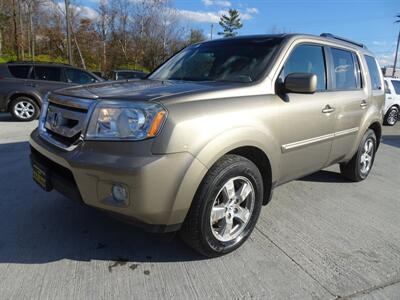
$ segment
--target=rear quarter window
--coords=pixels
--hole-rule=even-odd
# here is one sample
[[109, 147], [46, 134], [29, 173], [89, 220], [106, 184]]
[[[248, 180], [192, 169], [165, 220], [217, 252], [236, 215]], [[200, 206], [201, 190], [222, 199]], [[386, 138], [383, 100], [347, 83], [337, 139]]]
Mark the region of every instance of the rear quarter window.
[[12, 76], [16, 78], [27, 79], [29, 74], [30, 68], [31, 70], [31, 66], [8, 66], [8, 68]]
[[373, 90], [379, 90], [382, 88], [381, 83], [381, 77], [379, 69], [376, 61], [374, 57], [366, 55], [365, 56], [370, 76], [371, 84]]

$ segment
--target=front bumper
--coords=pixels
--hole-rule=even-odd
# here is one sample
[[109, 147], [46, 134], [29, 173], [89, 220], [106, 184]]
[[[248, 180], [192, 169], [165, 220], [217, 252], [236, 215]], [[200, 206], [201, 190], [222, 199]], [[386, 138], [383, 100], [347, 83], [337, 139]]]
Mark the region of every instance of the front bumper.
[[[58, 148], [41, 139], [36, 129], [31, 135], [30, 141], [32, 159], [43, 165], [50, 170], [51, 183], [55, 189], [70, 198], [76, 199], [96, 208], [107, 211], [130, 221], [150, 231], [162, 232], [178, 230], [186, 215], [192, 200], [188, 194], [188, 199], [176, 205], [175, 201], [182, 181], [189, 168], [193, 168], [193, 163], [203, 174], [206, 168], [189, 153], [180, 153], [161, 155], [151, 155], [151, 142], [84, 142], [72, 151], [66, 151]], [[111, 188], [113, 184], [124, 186], [128, 192], [128, 200], [123, 205], [112, 202]]]

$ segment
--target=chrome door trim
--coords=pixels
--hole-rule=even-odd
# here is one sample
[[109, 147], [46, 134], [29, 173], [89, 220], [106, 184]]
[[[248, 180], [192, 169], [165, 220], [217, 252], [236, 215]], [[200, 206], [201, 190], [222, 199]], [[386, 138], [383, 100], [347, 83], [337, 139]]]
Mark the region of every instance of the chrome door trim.
[[291, 143], [287, 144], [281, 146], [282, 153], [284, 153], [300, 148], [314, 144], [320, 143], [326, 141], [331, 140], [337, 137], [340, 137], [354, 133], [359, 131], [359, 127], [355, 127], [350, 129], [349, 129], [317, 137], [309, 139]]

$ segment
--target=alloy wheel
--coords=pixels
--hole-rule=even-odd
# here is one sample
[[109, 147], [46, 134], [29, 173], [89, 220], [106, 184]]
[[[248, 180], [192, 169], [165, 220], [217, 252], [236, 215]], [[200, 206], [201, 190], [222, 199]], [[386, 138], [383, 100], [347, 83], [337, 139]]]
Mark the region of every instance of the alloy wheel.
[[397, 122], [398, 118], [398, 111], [396, 109], [392, 109], [389, 113], [388, 118], [387, 116], [387, 121], [389, 125], [393, 125]]
[[35, 107], [30, 102], [26, 101], [20, 101], [15, 105], [14, 110], [15, 115], [22, 119], [28, 119], [32, 118], [35, 113]]
[[211, 212], [210, 221], [211, 229], [213, 234], [216, 239], [222, 242], [229, 242], [234, 240], [243, 232], [250, 220], [252, 215], [255, 201], [255, 192], [252, 183], [245, 177], [239, 176], [230, 179], [226, 182], [217, 195], [214, 201]]
[[360, 159], [360, 170], [362, 174], [368, 174], [371, 168], [373, 162], [374, 152], [374, 141], [370, 138], [365, 141], [365, 142]]

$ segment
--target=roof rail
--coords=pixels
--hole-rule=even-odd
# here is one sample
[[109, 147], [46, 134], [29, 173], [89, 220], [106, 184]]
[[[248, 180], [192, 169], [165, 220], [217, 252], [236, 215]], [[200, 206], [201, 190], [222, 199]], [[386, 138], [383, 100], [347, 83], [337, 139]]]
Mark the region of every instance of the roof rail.
[[323, 33], [319, 35], [322, 37], [323, 37], [335, 39], [349, 43], [350, 43], [357, 46], [362, 48], [367, 49], [367, 48], [364, 44], [353, 41], [339, 36], [334, 35], [330, 33]]
[[50, 64], [65, 65], [70, 66], [70, 64], [64, 63], [54, 62], [38, 61], [11, 61], [13, 60], [6, 62], [9, 64]]

